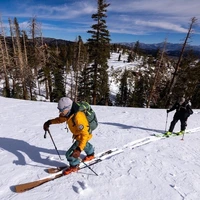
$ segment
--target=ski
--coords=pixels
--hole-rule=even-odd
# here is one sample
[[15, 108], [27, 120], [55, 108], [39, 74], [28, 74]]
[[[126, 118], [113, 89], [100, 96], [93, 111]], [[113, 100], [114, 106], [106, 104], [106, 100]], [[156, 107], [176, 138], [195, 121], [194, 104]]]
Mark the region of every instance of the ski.
[[[22, 184], [16, 185], [14, 186], [15, 190], [15, 192], [20, 193], [24, 192], [37, 187], [43, 184], [61, 177], [67, 175], [63, 175], [63, 173], [68, 167], [67, 165], [66, 167], [56, 173], [50, 175], [46, 177], [35, 181], [29, 182]], [[106, 151], [102, 153], [100, 153], [100, 155], [92, 160], [87, 162], [87, 166], [85, 166], [82, 162], [80, 165], [80, 167], [78, 171], [87, 167], [88, 166], [91, 166], [100, 162], [106, 159], [122, 152], [123, 152], [123, 150], [115, 148], [116, 149], [113, 149]]]
[[170, 134], [172, 135], [166, 135], [163, 133], [154, 133], [156, 134], [152, 134], [152, 136], [163, 138], [170, 138], [168, 137], [179, 136], [175, 133]]
[[27, 191], [41, 185], [45, 183], [53, 180], [63, 176], [64, 175], [60, 172], [61, 173], [56, 173], [54, 176], [48, 177], [41, 179], [35, 181], [22, 184], [21, 184], [14, 186], [15, 190], [15, 192], [20, 193]]
[[70, 167], [67, 165], [63, 165], [65, 166], [56, 167], [45, 169], [46, 172], [50, 174], [56, 173], [63, 170], [64, 169]]
[[193, 133], [199, 131], [200, 131], [200, 128], [196, 128], [192, 129], [186, 130], [184, 134], [173, 133], [172, 134], [168, 136], [164, 135], [164, 133], [157, 133], [151, 135], [153, 136], [162, 138], [166, 138], [178, 136], [184, 136], [182, 135], [187, 134]]
[[[86, 161], [84, 162], [88, 165], [92, 165], [90, 164], [93, 163], [97, 161], [99, 159], [100, 159], [106, 155], [110, 154], [118, 150], [116, 149], [111, 149], [113, 150], [109, 150], [99, 154], [97, 154], [95, 158], [89, 161]], [[48, 171], [46, 172], [50, 174], [56, 173], [63, 170], [64, 169], [68, 168], [69, 166], [67, 165], [63, 165], [65, 166], [57, 167], [49, 168], [44, 171]], [[84, 165], [82, 168], [82, 163], [80, 166], [81, 169], [84, 168]]]

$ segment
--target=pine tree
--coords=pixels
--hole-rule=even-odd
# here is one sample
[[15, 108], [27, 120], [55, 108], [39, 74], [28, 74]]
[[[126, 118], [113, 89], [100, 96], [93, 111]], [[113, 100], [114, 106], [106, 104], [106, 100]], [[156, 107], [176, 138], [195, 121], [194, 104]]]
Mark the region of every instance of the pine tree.
[[44, 45], [43, 52], [43, 57], [44, 55], [43, 61], [43, 65], [39, 72], [38, 77], [41, 83], [45, 83], [46, 87], [46, 97], [47, 99], [50, 98], [50, 101], [53, 102], [57, 101], [60, 98], [65, 95], [64, 78], [64, 66], [61, 59], [60, 52], [56, 49], [52, 47], [51, 48], [46, 45]]
[[88, 39], [88, 43], [89, 61], [93, 64], [88, 69], [90, 72], [92, 93], [88, 95], [92, 96], [92, 103], [95, 104], [103, 98], [107, 100], [108, 102], [109, 96], [109, 92], [108, 79], [107, 68], [108, 70], [107, 60], [110, 56], [110, 43], [109, 32], [107, 29], [106, 21], [105, 18], [107, 17], [106, 12], [107, 12], [106, 8], [111, 4], [106, 4], [106, 0], [98, 0], [98, 6], [97, 13], [93, 14], [92, 17], [96, 23], [92, 25], [92, 29], [87, 32], [91, 34], [91, 39]]
[[73, 89], [73, 97], [74, 101], [77, 101], [78, 97], [78, 91], [79, 83], [82, 78], [80, 74], [84, 67], [87, 62], [87, 54], [86, 49], [82, 40], [81, 36], [80, 35], [74, 44], [73, 47], [74, 47], [73, 60], [72, 66], [73, 72], [73, 80], [74, 84], [72, 85]]
[[121, 106], [127, 106], [128, 96], [128, 81], [127, 83], [128, 76], [128, 72], [125, 68], [124, 74], [123, 72], [120, 82], [119, 92], [116, 97], [116, 105]]

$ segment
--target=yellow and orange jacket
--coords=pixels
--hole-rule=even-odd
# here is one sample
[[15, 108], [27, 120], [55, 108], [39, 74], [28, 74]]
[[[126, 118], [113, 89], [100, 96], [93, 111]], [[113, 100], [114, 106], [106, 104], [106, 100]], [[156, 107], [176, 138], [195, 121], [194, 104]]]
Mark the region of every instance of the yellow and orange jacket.
[[85, 147], [87, 142], [92, 138], [92, 134], [90, 133], [89, 132], [89, 124], [84, 112], [80, 111], [77, 112], [73, 114], [68, 117], [59, 116], [59, 117], [50, 120], [51, 124], [57, 124], [66, 122], [69, 128], [73, 135], [73, 139], [77, 140], [79, 143], [79, 147], [81, 150], [82, 151]]

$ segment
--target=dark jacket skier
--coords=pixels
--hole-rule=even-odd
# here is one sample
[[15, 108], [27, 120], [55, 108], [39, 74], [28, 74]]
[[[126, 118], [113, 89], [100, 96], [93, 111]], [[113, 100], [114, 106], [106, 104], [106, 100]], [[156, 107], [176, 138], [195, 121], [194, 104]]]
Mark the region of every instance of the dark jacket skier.
[[178, 120], [180, 120], [181, 125], [180, 130], [181, 131], [176, 134], [179, 135], [183, 134], [186, 128], [187, 124], [187, 120], [190, 115], [193, 114], [192, 107], [191, 109], [190, 102], [186, 101], [183, 97], [179, 99], [171, 108], [167, 110], [167, 113], [172, 112], [170, 111], [176, 110], [175, 114], [174, 115], [173, 119], [170, 125], [168, 132], [167, 132], [164, 134], [168, 136], [171, 135]]

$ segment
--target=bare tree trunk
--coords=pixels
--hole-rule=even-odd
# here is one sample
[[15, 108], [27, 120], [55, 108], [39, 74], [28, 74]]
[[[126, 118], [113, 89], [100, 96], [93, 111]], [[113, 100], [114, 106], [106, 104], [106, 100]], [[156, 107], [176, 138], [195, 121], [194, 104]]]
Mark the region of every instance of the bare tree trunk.
[[172, 93], [172, 89], [173, 89], [177, 79], [179, 67], [180, 67], [180, 63], [181, 63], [184, 51], [187, 44], [187, 41], [190, 36], [190, 34], [192, 30], [192, 28], [194, 24], [197, 20], [194, 16], [191, 20], [190, 26], [188, 30], [188, 32], [186, 36], [185, 40], [183, 44], [179, 58], [175, 68], [175, 70], [173, 74], [172, 80], [171, 80], [167, 96], [166, 105], [166, 107], [169, 106], [170, 102], [171, 95]]
[[10, 97], [10, 86], [8, 72], [7, 65], [10, 66], [10, 61], [8, 51], [5, 35], [5, 34], [2, 21], [0, 16], [0, 21], [1, 35], [3, 35], [4, 42], [4, 46], [1, 41], [0, 39], [0, 48], [2, 56], [2, 62], [4, 74], [5, 82], [6, 97]]
[[77, 101], [78, 93], [78, 84], [79, 80], [80, 66], [81, 65], [80, 60], [81, 46], [81, 42], [79, 37], [78, 43], [77, 52], [74, 52], [77, 54], [75, 62], [76, 63], [76, 67], [75, 80], [75, 88], [74, 101]]
[[[18, 62], [16, 58], [17, 56], [15, 44], [13, 29], [13, 25], [11, 20], [10, 18], [8, 19], [10, 28], [10, 33], [12, 41], [12, 45], [13, 53], [14, 56], [13, 57], [14, 63], [12, 63], [16, 66], [13, 66], [13, 68], [18, 66], [17, 62], [18, 64]], [[13, 82], [12, 87], [13, 87], [12, 92], [12, 96], [14, 96], [16, 92], [16, 77], [14, 73], [13, 75], [14, 71], [12, 74], [12, 81], [13, 79], [12, 84]]]
[[[50, 88], [48, 80], [45, 81], [46, 95], [46, 99], [50, 99], [50, 96], [51, 92], [49, 88]], [[46, 55], [45, 51], [46, 52], [47, 47], [45, 44], [43, 45], [44, 47], [42, 54], [43, 61], [43, 65], [46, 66], [47, 62]], [[42, 40], [43, 42], [43, 39]]]
[[92, 104], [95, 105], [96, 105], [97, 97], [97, 71], [98, 63], [97, 65], [96, 61], [94, 61], [94, 66], [93, 64], [94, 69], [94, 73], [93, 86], [93, 95], [92, 93], [93, 100]]
[[10, 33], [12, 40], [12, 44], [14, 55], [15, 57], [16, 53], [16, 50], [14, 38], [13, 27], [11, 19], [9, 19]]
[[2, 60], [3, 70], [5, 81], [5, 87], [6, 93], [6, 97], [10, 97], [10, 90], [9, 77], [8, 76], [6, 63], [5, 58], [4, 52], [1, 40], [0, 41], [0, 48], [2, 56]]
[[21, 80], [23, 92], [23, 99], [28, 99], [28, 95], [26, 86], [25, 73], [25, 64], [23, 59], [23, 55], [21, 46], [20, 37], [20, 32], [18, 23], [16, 18], [15, 17], [14, 23], [15, 31], [16, 39], [17, 49], [17, 53], [19, 61], [20, 72], [21, 76]]
[[24, 58], [25, 62], [25, 67], [29, 66], [28, 65], [28, 60], [27, 53], [26, 40], [25, 35], [25, 31], [22, 31], [23, 35], [22, 34], [23, 38], [24, 50], [24, 56], [25, 60]]
[[160, 60], [158, 62], [158, 67], [157, 65], [156, 69], [157, 67], [156, 72], [154, 79], [151, 89], [147, 104], [147, 108], [151, 107], [150, 106], [150, 103], [152, 99], [152, 97], [155, 91], [155, 86], [156, 88], [157, 81], [161, 66], [162, 60], [163, 62], [163, 57], [165, 50], [167, 40], [165, 40], [161, 56]]
[[49, 96], [48, 83], [46, 79], [45, 84], [46, 97], [44, 98], [48, 99], [49, 97]]
[[4, 41], [4, 45], [6, 54], [6, 58], [8, 63], [9, 68], [11, 66], [10, 59], [8, 51], [8, 49], [6, 41], [6, 35], [4, 31], [2, 20], [0, 21], [1, 25], [1, 29]]
[[33, 84], [32, 84], [34, 80], [33, 81], [32, 71], [28, 62], [27, 48], [26, 43], [26, 36], [25, 31], [22, 31], [23, 35], [23, 41], [24, 49], [24, 53], [25, 67], [24, 65], [25, 77], [26, 83], [28, 84], [29, 88], [30, 99], [33, 100]]

